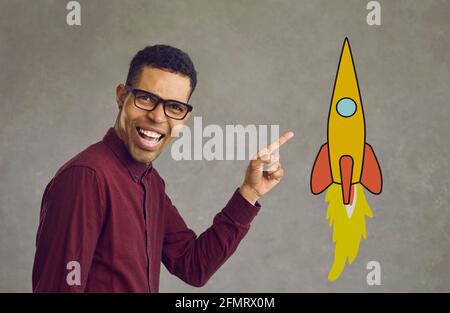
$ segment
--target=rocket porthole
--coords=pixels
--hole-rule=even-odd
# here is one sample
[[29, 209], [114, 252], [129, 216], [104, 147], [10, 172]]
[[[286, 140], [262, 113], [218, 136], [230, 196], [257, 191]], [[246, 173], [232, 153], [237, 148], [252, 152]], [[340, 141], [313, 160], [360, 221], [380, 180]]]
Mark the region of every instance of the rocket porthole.
[[338, 114], [344, 117], [349, 117], [353, 115], [356, 111], [356, 104], [352, 99], [348, 98], [341, 98], [337, 103], [336, 107]]

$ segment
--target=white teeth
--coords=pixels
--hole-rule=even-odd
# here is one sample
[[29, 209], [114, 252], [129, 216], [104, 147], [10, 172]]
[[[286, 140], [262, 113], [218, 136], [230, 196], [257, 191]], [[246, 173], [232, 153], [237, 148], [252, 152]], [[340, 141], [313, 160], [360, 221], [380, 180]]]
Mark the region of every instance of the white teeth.
[[156, 138], [154, 139], [159, 139], [162, 135], [159, 133], [153, 131], [141, 129], [142, 128], [138, 128], [139, 132], [149, 137]]

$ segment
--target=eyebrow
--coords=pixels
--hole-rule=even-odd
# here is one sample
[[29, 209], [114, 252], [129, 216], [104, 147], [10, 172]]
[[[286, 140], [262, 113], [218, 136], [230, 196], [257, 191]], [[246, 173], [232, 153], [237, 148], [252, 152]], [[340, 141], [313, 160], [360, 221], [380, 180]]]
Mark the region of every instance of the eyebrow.
[[[165, 101], [171, 101], [183, 104], [188, 104], [188, 102], [185, 102], [173, 99], [167, 99], [162, 97], [156, 93], [142, 89], [138, 88], [132, 88], [131, 86], [131, 88], [136, 90], [139, 91], [151, 94], [156, 96]], [[188, 100], [189, 102], [189, 99]]]

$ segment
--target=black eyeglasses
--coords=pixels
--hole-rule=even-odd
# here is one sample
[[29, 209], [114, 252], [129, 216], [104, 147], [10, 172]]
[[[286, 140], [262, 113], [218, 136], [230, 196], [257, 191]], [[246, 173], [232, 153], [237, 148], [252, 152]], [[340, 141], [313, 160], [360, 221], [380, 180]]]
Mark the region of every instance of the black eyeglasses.
[[179, 101], [173, 100], [167, 100], [163, 99], [157, 95], [147, 91], [132, 88], [131, 86], [125, 85], [125, 89], [129, 92], [133, 93], [134, 97], [134, 102], [135, 106], [142, 110], [149, 111], [153, 111], [157, 107], [159, 103], [162, 103], [165, 115], [170, 118], [177, 120], [181, 120], [185, 118], [188, 113], [194, 108], [190, 105]]

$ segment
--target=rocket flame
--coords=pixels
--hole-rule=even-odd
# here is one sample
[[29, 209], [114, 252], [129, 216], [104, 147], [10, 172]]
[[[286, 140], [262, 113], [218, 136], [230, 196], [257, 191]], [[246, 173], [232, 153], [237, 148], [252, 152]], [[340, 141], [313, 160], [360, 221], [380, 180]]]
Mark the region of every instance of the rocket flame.
[[365, 217], [373, 218], [373, 214], [365, 198], [363, 189], [360, 184], [356, 184], [355, 196], [357, 193], [356, 201], [353, 213], [349, 217], [345, 206], [342, 199], [342, 190], [339, 184], [334, 183], [328, 187], [325, 202], [329, 202], [326, 218], [329, 222], [330, 229], [333, 225], [333, 241], [335, 245], [334, 261], [331, 269], [328, 275], [328, 280], [333, 281], [337, 280], [344, 269], [346, 261], [350, 264], [352, 264], [358, 253], [361, 237], [366, 238], [366, 224]]

